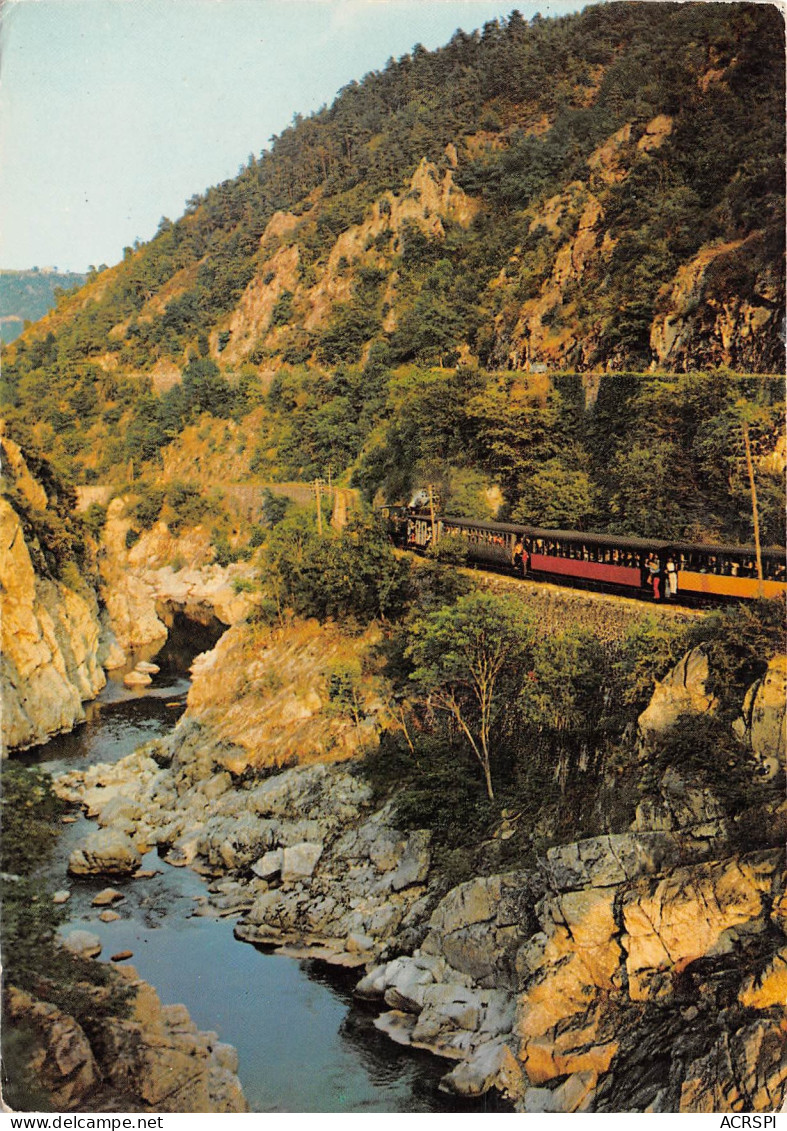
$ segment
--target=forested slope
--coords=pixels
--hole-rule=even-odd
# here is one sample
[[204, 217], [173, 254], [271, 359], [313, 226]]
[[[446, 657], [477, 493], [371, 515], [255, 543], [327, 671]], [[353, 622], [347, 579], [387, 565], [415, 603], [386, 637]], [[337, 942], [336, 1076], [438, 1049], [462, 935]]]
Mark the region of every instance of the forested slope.
[[[784, 32], [778, 10], [768, 5], [613, 3], [560, 19], [525, 21], [517, 12], [432, 52], [420, 48], [343, 89], [332, 105], [294, 123], [233, 179], [194, 197], [180, 220], [163, 219], [153, 241], [127, 249], [122, 263], [99, 273], [22, 338], [4, 366], [5, 401], [13, 414], [35, 419], [36, 438], [77, 480], [106, 480], [130, 462], [195, 474], [194, 445], [202, 444], [198, 476], [285, 478], [352, 472], [368, 494], [401, 495], [426, 474], [440, 478], [445, 499], [478, 507], [486, 490], [511, 512], [543, 520], [642, 530], [643, 518], [664, 533], [751, 537], [741, 513], [740, 420], [749, 417], [768, 495], [779, 496], [779, 383], [715, 380], [720, 367], [747, 373], [780, 373], [785, 363], [780, 321], [784, 304]], [[650, 380], [601, 398], [613, 426], [608, 446], [599, 424], [580, 419], [564, 389], [537, 375], [547, 372], [688, 372], [708, 370], [708, 382]], [[530, 484], [535, 471], [548, 477], [540, 495], [559, 494], [558, 513], [546, 514]], [[422, 437], [424, 420], [448, 442], [441, 447]], [[635, 469], [637, 506], [622, 497]]]

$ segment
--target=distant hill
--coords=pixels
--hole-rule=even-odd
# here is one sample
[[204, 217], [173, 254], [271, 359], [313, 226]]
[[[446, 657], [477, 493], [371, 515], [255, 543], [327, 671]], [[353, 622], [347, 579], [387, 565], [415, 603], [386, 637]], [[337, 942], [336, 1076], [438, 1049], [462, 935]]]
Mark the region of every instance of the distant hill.
[[6, 344], [14, 340], [22, 333], [25, 321], [36, 322], [54, 307], [56, 302], [55, 289], [73, 290], [83, 286], [87, 278], [85, 274], [34, 268], [29, 270], [0, 270], [0, 340]]

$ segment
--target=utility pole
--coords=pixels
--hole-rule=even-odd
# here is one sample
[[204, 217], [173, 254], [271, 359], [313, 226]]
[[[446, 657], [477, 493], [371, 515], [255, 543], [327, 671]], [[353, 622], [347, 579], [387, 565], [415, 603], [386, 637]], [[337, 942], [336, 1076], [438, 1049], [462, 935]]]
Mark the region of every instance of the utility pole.
[[758, 597], [764, 597], [764, 585], [759, 526], [758, 507], [750, 440], [747, 421], [743, 420], [742, 426], [751, 496], [758, 582]]
[[436, 527], [434, 503], [434, 491], [433, 484], [430, 482], [428, 486], [429, 496], [430, 517], [431, 523], [431, 537], [432, 545], [436, 545]]
[[314, 484], [316, 499], [317, 523], [318, 536], [322, 536], [322, 521], [320, 495], [320, 487], [322, 480], [316, 477]]

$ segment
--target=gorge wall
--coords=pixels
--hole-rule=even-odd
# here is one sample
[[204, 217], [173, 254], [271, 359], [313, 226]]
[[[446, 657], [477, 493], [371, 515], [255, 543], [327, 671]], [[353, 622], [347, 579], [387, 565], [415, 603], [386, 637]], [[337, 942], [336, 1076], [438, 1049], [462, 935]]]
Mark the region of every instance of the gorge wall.
[[[78, 573], [68, 575], [70, 584], [35, 570], [21, 513], [7, 498], [0, 498], [0, 584], [2, 588], [2, 748], [25, 747], [45, 740], [49, 735], [65, 731], [84, 719], [83, 701], [93, 698], [106, 683], [102, 668], [101, 633], [96, 597], [89, 585], [81, 581]], [[46, 514], [48, 501], [44, 487], [32, 476], [17, 445], [5, 437], [3, 447], [6, 477], [33, 513]]]
[[[230, 625], [244, 618], [253, 605], [247, 593], [240, 591], [237, 582], [250, 572], [244, 564], [216, 565], [209, 533], [199, 526], [175, 536], [162, 521], [129, 548], [126, 544], [128, 499], [111, 499], [105, 524], [96, 540], [83, 537], [77, 548], [69, 540], [71, 533], [62, 521], [62, 501], [31, 472], [19, 446], [5, 435], [2, 441], [6, 493], [0, 500], [0, 584], [2, 588], [2, 743], [4, 752], [41, 743], [52, 735], [68, 731], [85, 719], [84, 703], [96, 697], [106, 683], [105, 671], [133, 665], [135, 652], [165, 640], [174, 615], [181, 614], [197, 622]], [[61, 556], [53, 567], [51, 547]]]

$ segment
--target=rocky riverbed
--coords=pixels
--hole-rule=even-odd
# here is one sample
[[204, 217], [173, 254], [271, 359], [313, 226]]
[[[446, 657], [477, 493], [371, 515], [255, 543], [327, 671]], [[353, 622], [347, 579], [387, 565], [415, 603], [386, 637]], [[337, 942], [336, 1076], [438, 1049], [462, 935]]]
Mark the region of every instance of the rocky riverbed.
[[[398, 829], [392, 806], [375, 807], [364, 780], [343, 764], [300, 765], [264, 778], [232, 776], [222, 765], [215, 736], [191, 711], [168, 739], [155, 742], [116, 763], [61, 776], [57, 790], [96, 819], [99, 829], [72, 857], [72, 867], [110, 872], [154, 845], [171, 863], [191, 866], [211, 879], [211, 896], [201, 913], [238, 916], [237, 937], [290, 954], [359, 969], [357, 993], [386, 1007], [376, 1024], [396, 1041], [435, 1053], [452, 1063], [442, 1086], [468, 1096], [497, 1087], [525, 1111], [622, 1110], [769, 1110], [781, 1102], [787, 1081], [784, 1039], [787, 929], [783, 844], [787, 827], [787, 803], [725, 819], [718, 799], [671, 767], [662, 775], [656, 797], [641, 805], [631, 830], [554, 847], [533, 869], [480, 877], [445, 892], [431, 866], [429, 832]], [[784, 660], [779, 657], [747, 698], [738, 728], [768, 775], [784, 729]], [[697, 711], [714, 709], [705, 689], [708, 659], [700, 652], [689, 656], [660, 684], [642, 721], [641, 757], [646, 760], [649, 740], [691, 702]]]

